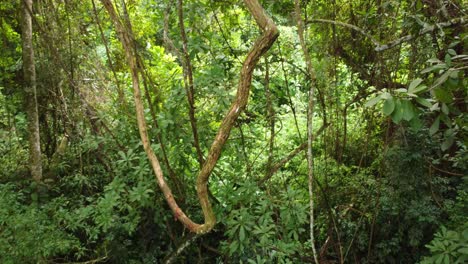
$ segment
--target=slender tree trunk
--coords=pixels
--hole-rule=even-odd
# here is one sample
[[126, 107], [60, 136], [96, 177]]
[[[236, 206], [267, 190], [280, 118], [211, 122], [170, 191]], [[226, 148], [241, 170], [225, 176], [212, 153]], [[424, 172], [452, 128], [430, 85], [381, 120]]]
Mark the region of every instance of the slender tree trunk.
[[32, 41], [32, 10], [33, 0], [22, 0], [22, 19], [21, 23], [22, 31], [22, 52], [23, 64], [24, 82], [25, 104], [28, 122], [30, 170], [33, 179], [37, 182], [41, 181], [42, 177], [41, 152], [40, 141], [37, 98], [36, 85], [36, 76], [34, 60], [34, 51]]
[[267, 118], [269, 122], [270, 130], [269, 148], [267, 164], [265, 174], [266, 176], [271, 170], [271, 169], [273, 162], [274, 145], [275, 135], [275, 121], [273, 105], [272, 100], [272, 95], [270, 87], [270, 80], [269, 63], [267, 58], [265, 58], [265, 77], [264, 82], [266, 97]]
[[305, 41], [304, 32], [304, 23], [301, 16], [300, 0], [295, 0], [295, 10], [297, 22], [298, 32], [300, 42], [306, 63], [307, 69], [310, 79], [309, 95], [307, 117], [307, 133], [308, 137], [307, 144], [308, 178], [309, 195], [310, 211], [310, 233], [311, 245], [313, 253], [314, 260], [316, 264], [319, 264], [317, 254], [315, 247], [314, 226], [314, 195], [313, 190], [314, 172], [313, 153], [312, 154], [313, 131], [314, 97], [316, 82], [315, 70], [314, 70], [309, 52]]

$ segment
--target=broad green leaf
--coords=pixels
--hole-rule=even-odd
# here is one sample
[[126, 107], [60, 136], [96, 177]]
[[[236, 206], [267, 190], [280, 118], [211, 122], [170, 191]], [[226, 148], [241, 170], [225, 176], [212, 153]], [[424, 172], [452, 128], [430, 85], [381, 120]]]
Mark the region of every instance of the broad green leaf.
[[450, 264], [450, 260], [449, 255], [445, 254], [444, 255], [443, 263], [446, 264]]
[[457, 55], [456, 51], [452, 49], [448, 49], [448, 53], [453, 56], [456, 56]]
[[415, 98], [416, 102], [423, 106], [428, 107], [426, 108], [431, 108], [432, 104], [426, 99], [424, 98], [419, 97]]
[[453, 97], [451, 93], [446, 89], [440, 88], [436, 89], [434, 89], [435, 97], [440, 101], [444, 103], [450, 103], [453, 101]]
[[423, 124], [419, 117], [418, 116], [414, 116], [410, 121], [410, 125], [413, 130], [417, 131], [421, 128]]
[[452, 57], [448, 54], [446, 54], [444, 59], [446, 64], [450, 67], [452, 63]]
[[392, 95], [390, 94], [391, 93], [385, 92], [381, 94], [381, 98], [386, 100], [392, 98]]
[[440, 76], [434, 83], [431, 88], [432, 89], [436, 88], [437, 87], [446, 82], [448, 78], [452, 71], [450, 70], [448, 70]]
[[448, 115], [449, 113], [449, 109], [447, 105], [448, 104], [442, 103], [441, 110], [444, 114]]
[[402, 118], [407, 121], [409, 121], [413, 118], [415, 113], [414, 114], [413, 106], [411, 102], [407, 100], [402, 100], [401, 103]]
[[394, 123], [398, 123], [402, 120], [403, 114], [401, 106], [401, 104], [400, 100], [396, 100], [395, 103], [394, 110], [391, 116], [392, 119]]
[[420, 72], [423, 73], [427, 73], [438, 70], [442, 69], [446, 69], [448, 68], [447, 65], [443, 64], [436, 64], [438, 65], [434, 65], [425, 69]]
[[[463, 239], [468, 240], [468, 228], [466, 228], [462, 233]], [[464, 248], [468, 250], [468, 244], [467, 247]]]
[[238, 243], [237, 241], [233, 241], [229, 246], [229, 254], [232, 255], [237, 251], [238, 247]]
[[407, 89], [403, 88], [398, 88], [400, 89], [396, 89], [395, 92], [403, 93], [407, 93], [409, 91]]
[[31, 195], [31, 199], [33, 202], [37, 202], [38, 200], [38, 193], [37, 192], [33, 192]]
[[429, 132], [431, 136], [435, 134], [439, 129], [440, 121], [440, 116], [438, 117], [434, 120], [434, 122], [431, 126], [429, 130]]
[[395, 107], [395, 102], [393, 97], [389, 97], [391, 98], [386, 99], [383, 106], [383, 112], [385, 116], [389, 116], [394, 111]]
[[415, 93], [414, 90], [423, 80], [420, 78], [418, 78], [414, 80], [410, 83], [408, 90], [409, 93]]
[[[447, 125], [447, 127], [452, 127], [452, 119], [448, 117], [448, 116], [443, 113], [440, 114], [440, 119], [443, 123]], [[450, 130], [446, 130], [447, 136], [448, 134], [448, 132], [452, 131]]]
[[452, 72], [451, 70], [450, 77], [450, 78], [454, 79], [458, 79], [458, 75], [459, 71], [457, 70], [453, 70]]
[[436, 103], [435, 104], [431, 106], [429, 110], [431, 111], [435, 111], [439, 110], [439, 103], [438, 102]]
[[412, 93], [416, 94], [421, 92], [427, 90], [427, 86], [425, 85], [419, 85], [421, 86], [417, 86], [411, 93]]
[[244, 241], [245, 239], [245, 230], [243, 226], [240, 226], [239, 233], [239, 239], [240, 241]]
[[439, 64], [443, 62], [436, 58], [432, 58], [428, 60], [427, 59], [427, 63], [439, 63]]
[[381, 99], [382, 101], [382, 99], [380, 95], [379, 96], [372, 98], [366, 102], [364, 106], [367, 107], [371, 107], [378, 103]]

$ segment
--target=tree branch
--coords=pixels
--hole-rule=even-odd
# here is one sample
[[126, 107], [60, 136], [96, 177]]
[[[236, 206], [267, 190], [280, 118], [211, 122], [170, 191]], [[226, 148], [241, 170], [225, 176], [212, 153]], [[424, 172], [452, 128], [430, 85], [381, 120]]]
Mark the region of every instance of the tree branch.
[[354, 30], [360, 33], [369, 39], [376, 47], [380, 46], [380, 43], [368, 33], [364, 30], [354, 25], [338, 21], [331, 20], [325, 19], [312, 19], [307, 21], [307, 25], [309, 23], [327, 23], [341, 26], [349, 28]]
[[245, 109], [249, 95], [253, 71], [261, 56], [263, 56], [270, 48], [279, 35], [279, 33], [274, 23], [264, 10], [257, 0], [245, 0], [245, 4], [263, 32], [262, 36], [257, 40], [245, 59], [240, 75], [240, 79], [236, 96], [220, 127], [208, 154], [207, 159], [198, 175], [196, 187], [199, 200], [203, 211], [205, 222], [202, 224], [198, 224], [192, 221], [181, 209], [177, 204], [172, 194], [170, 187], [166, 184], [159, 161], [151, 147], [148, 136], [144, 114], [144, 109], [141, 96], [137, 63], [135, 51], [132, 47], [132, 39], [131, 34], [124, 26], [120, 20], [110, 0], [100, 0], [108, 12], [114, 25], [125, 52], [126, 57], [131, 73], [137, 119], [138, 127], [143, 146], [155, 173], [159, 186], [176, 218], [187, 228], [192, 232], [199, 234], [205, 233], [211, 231], [216, 221], [215, 216], [208, 198], [208, 189], [207, 185], [209, 177], [221, 154], [221, 151], [229, 136], [231, 130], [240, 113]]
[[413, 35], [407, 35], [383, 45], [378, 45], [375, 47], [375, 51], [379, 52], [392, 48], [401, 44], [401, 43], [409, 41], [415, 38], [428, 33], [435, 31], [435, 30], [452, 26], [456, 24], [465, 24], [467, 21], [467, 17], [459, 17], [461, 18], [456, 18], [451, 20], [447, 22], [437, 23], [437, 24], [425, 27], [418, 32], [420, 33]]
[[411, 34], [401, 37], [397, 39], [386, 44], [380, 44], [379, 42], [363, 29], [351, 24], [346, 23], [338, 21], [323, 19], [312, 19], [307, 21], [307, 23], [327, 23], [341, 26], [349, 28], [354, 30], [360, 33], [371, 41], [375, 47], [375, 51], [380, 52], [385, 50], [390, 49], [401, 44], [401, 43], [409, 41], [415, 38], [428, 33], [435, 31], [435, 30], [452, 26], [456, 24], [466, 24], [468, 17], [459, 17], [446, 22], [438, 23], [437, 24], [425, 27], [419, 31], [419, 33], [413, 35]]
[[304, 22], [302, 19], [300, 4], [300, 0], [295, 0], [295, 12], [299, 38], [307, 68], [307, 72], [309, 73], [310, 83], [308, 100], [307, 123], [307, 152], [308, 174], [309, 203], [310, 207], [309, 209], [310, 213], [310, 235], [312, 251], [315, 263], [319, 264], [318, 258], [315, 246], [314, 225], [314, 195], [313, 191], [314, 171], [312, 144], [314, 140], [313, 127], [313, 118], [315, 105], [314, 96], [317, 83], [316, 80], [316, 75], [305, 39], [305, 33]]

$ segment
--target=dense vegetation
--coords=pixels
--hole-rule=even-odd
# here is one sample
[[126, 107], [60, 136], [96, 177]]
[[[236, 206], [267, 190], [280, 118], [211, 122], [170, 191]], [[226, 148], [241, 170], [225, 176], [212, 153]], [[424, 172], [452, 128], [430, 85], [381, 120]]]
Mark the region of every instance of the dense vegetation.
[[13, 0], [0, 2], [0, 241], [0, 263], [396, 263], [466, 263], [468, 259], [468, 145], [467, 86], [468, 60], [467, 9], [462, 0], [372, 1], [227, 0], [219, 1], [76, 0], [52, 1]]

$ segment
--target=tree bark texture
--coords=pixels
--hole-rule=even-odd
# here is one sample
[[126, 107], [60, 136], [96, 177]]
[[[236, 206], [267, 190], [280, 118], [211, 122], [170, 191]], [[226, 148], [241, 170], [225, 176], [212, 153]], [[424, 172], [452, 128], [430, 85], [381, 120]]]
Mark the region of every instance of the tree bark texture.
[[24, 80], [25, 104], [28, 122], [28, 129], [30, 169], [32, 177], [36, 182], [41, 181], [42, 177], [41, 152], [39, 127], [37, 95], [36, 86], [36, 75], [34, 59], [34, 52], [32, 38], [32, 12], [33, 0], [22, 0], [22, 19], [21, 23], [22, 31], [22, 50], [23, 68]]
[[264, 10], [257, 0], [244, 0], [245, 4], [263, 32], [262, 36], [257, 40], [245, 59], [240, 75], [239, 83], [236, 96], [228, 112], [224, 118], [210, 149], [205, 162], [198, 175], [196, 187], [199, 200], [204, 216], [205, 222], [202, 224], [198, 224], [192, 221], [182, 210], [177, 204], [170, 188], [166, 183], [163, 174], [159, 161], [152, 149], [149, 141], [144, 114], [144, 110], [139, 83], [139, 78], [135, 51], [132, 46], [132, 36], [119, 19], [111, 0], [101, 0], [104, 6], [107, 10], [114, 25], [124, 49], [126, 57], [131, 73], [138, 127], [143, 146], [152, 166], [156, 176], [158, 184], [176, 218], [187, 228], [192, 232], [197, 233], [205, 233], [211, 231], [216, 222], [216, 219], [209, 200], [207, 186], [208, 180], [221, 154], [221, 151], [229, 136], [231, 130], [240, 113], [245, 109], [248, 99], [251, 83], [254, 68], [262, 55], [266, 53], [279, 35], [276, 26]]

